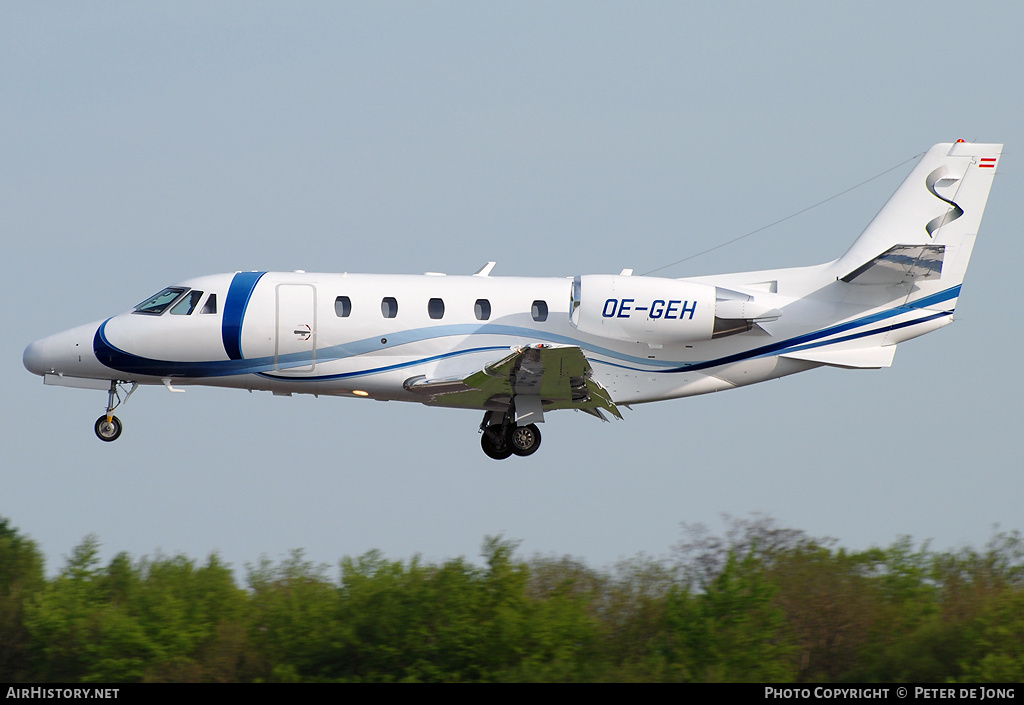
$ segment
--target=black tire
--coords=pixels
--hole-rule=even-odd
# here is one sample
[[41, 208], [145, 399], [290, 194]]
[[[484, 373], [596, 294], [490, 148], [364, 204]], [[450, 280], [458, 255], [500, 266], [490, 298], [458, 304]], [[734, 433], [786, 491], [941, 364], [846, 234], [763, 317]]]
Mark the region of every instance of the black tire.
[[481, 435], [481, 446], [485, 454], [489, 457], [496, 460], [501, 460], [506, 459], [512, 455], [512, 450], [507, 441], [506, 437], [502, 432], [500, 425], [494, 425], [486, 428]]
[[115, 416], [111, 416], [109, 423], [106, 414], [98, 418], [94, 426], [95, 433], [99, 439], [105, 442], [111, 442], [116, 440], [121, 435], [123, 428], [119, 419]]
[[513, 453], [519, 456], [528, 456], [537, 451], [541, 443], [541, 435], [538, 427], [534, 424], [530, 424], [525, 426], [511, 426], [508, 433], [508, 445]]

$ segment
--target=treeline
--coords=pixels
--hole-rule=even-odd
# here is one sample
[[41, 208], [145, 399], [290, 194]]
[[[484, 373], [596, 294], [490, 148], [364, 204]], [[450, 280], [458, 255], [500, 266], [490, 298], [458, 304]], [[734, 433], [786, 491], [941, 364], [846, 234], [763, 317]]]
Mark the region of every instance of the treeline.
[[903, 538], [888, 547], [851, 552], [762, 518], [734, 521], [722, 537], [691, 527], [669, 560], [641, 556], [603, 571], [568, 557], [519, 558], [514, 541], [486, 538], [481, 566], [460, 558], [436, 563], [388, 560], [378, 552], [342, 560], [337, 578], [296, 551], [284, 560], [247, 566], [245, 587], [237, 585], [231, 570], [215, 554], [200, 564], [184, 556], [133, 559], [123, 552], [102, 566], [95, 537], [75, 547], [59, 575], [48, 580], [37, 546], [0, 518], [0, 682], [279, 681], [535, 681], [1024, 682], [1024, 545], [1018, 532], [996, 534], [984, 549], [941, 553]]

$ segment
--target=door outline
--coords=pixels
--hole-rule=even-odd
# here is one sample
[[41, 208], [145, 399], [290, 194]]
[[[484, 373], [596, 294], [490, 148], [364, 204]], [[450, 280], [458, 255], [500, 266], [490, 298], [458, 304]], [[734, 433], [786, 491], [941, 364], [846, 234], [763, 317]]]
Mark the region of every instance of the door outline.
[[[287, 374], [307, 374], [315, 371], [317, 340], [317, 291], [314, 284], [280, 283], [275, 288], [275, 339], [274, 362], [275, 370]], [[282, 356], [303, 352], [307, 349], [306, 342], [310, 353], [309, 365], [292, 365], [282, 368], [280, 362]]]

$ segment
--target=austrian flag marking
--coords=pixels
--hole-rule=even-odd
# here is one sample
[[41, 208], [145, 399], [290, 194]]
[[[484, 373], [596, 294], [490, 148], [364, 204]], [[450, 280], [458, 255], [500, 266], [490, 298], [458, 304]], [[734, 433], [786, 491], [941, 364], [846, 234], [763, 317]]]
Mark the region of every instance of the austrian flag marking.
[[995, 168], [996, 158], [980, 158], [979, 168]]

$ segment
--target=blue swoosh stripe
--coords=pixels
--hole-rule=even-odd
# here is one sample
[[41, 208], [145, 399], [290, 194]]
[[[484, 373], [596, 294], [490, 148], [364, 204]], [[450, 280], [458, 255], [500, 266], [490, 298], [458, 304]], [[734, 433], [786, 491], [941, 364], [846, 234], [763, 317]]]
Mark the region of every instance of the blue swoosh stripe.
[[[605, 348], [600, 348], [571, 337], [548, 333], [538, 336], [538, 330], [518, 326], [461, 324], [393, 332], [388, 335], [389, 343], [383, 348], [378, 338], [369, 338], [317, 350], [317, 358], [323, 363], [429, 339], [454, 335], [485, 334], [534, 338], [541, 337], [547, 341], [580, 346], [591, 355], [600, 355], [647, 366], [643, 368], [592, 358], [592, 362], [629, 370], [650, 373], [674, 373], [703, 370], [748, 359], [823, 346], [920, 324], [953, 313], [945, 311], [895, 325], [876, 328], [840, 338], [824, 340], [838, 334], [885, 320], [955, 298], [959, 295], [960, 285], [891, 309], [778, 342], [704, 362], [686, 363], [647, 360]], [[233, 335], [237, 356], [225, 361], [205, 361], [193, 362], [160, 360], [140, 357], [113, 346], [105, 336], [107, 319], [98, 329], [94, 339], [94, 352], [102, 364], [120, 371], [144, 375], [194, 378], [227, 376], [250, 373], [278, 379], [318, 381], [376, 374], [454, 356], [489, 350], [506, 350], [509, 346], [495, 346], [467, 349], [392, 365], [333, 375], [304, 377], [278, 376], [267, 374], [288, 365], [309, 365], [312, 357], [307, 353], [295, 353], [278, 357], [277, 361], [272, 357], [242, 359], [238, 337]], [[237, 327], [239, 336], [241, 318], [253, 288], [263, 273], [253, 272], [247, 280], [252, 281], [240, 308]], [[657, 366], [668, 369], [650, 369]]]
[[265, 272], [251, 271], [253, 272], [239, 272], [235, 274], [230, 285], [223, 311], [222, 326], [222, 338], [225, 351], [230, 360], [241, 360], [243, 356], [241, 350], [241, 331], [242, 323], [247, 306], [256, 285]]
[[[654, 373], [672, 373], [703, 370], [723, 365], [773, 354], [783, 354], [790, 348], [808, 349], [832, 344], [847, 339], [829, 340], [821, 340], [843, 332], [891, 318], [916, 310], [923, 309], [930, 305], [943, 302], [958, 297], [961, 286], [958, 285], [949, 289], [894, 308], [821, 330], [713, 360], [703, 362], [691, 363], [665, 370], [645, 370], [615, 363], [599, 360], [595, 362], [624, 369]], [[952, 314], [952, 310], [940, 313], [889, 327], [899, 329]], [[856, 335], [863, 338], [890, 329], [884, 327]]]
[[[788, 349], [803, 346], [807, 349], [806, 343], [821, 341], [813, 348], [840, 342], [836, 340], [822, 341], [822, 339], [857, 328], [891, 318], [957, 297], [960, 290], [960, 284], [952, 288], [907, 304], [818, 331], [796, 337], [783, 341], [715, 360], [682, 367], [672, 371], [698, 370], [771, 354], [780, 354]], [[908, 326], [950, 314], [943, 312], [939, 314], [908, 322]], [[863, 337], [886, 330], [882, 328], [857, 336]], [[902, 328], [907, 326], [901, 324], [892, 328]]]
[[294, 381], [311, 381], [318, 382], [378, 374], [395, 370], [459, 356], [481, 352], [496, 351], [510, 352], [510, 346], [488, 346], [450, 352], [402, 363], [346, 373], [318, 376], [296, 377], [266, 373], [256, 373], [263, 377], [271, 379]]
[[242, 359], [215, 361], [175, 361], [154, 359], [139, 356], [120, 349], [110, 343], [105, 334], [105, 328], [110, 319], [106, 319], [99, 327], [94, 337], [93, 346], [94, 353], [101, 364], [116, 370], [133, 374], [163, 377], [215, 377], [242, 374], [274, 369], [274, 361], [272, 357], [259, 358], [246, 360]]
[[886, 327], [861, 332], [839, 338], [817, 343], [794, 347], [785, 351], [787, 353], [801, 351], [848, 341], [883, 333], [893, 330], [897, 330], [909, 327], [951, 315], [953, 311], [942, 311], [925, 317], [896, 324]]

